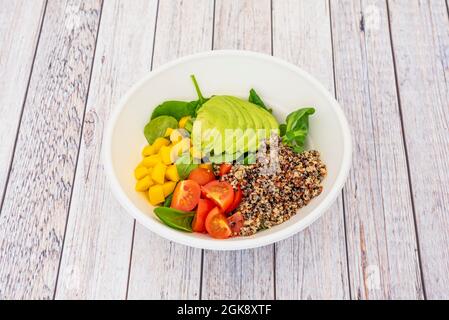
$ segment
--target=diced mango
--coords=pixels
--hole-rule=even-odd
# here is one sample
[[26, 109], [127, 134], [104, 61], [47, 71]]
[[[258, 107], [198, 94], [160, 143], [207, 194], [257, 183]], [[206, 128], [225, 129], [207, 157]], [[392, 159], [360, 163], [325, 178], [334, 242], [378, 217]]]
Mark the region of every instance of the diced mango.
[[200, 165], [197, 167], [202, 168], [212, 171], [213, 171], [213, 168], [211, 163], [201, 163], [203, 164], [198, 164]]
[[174, 129], [172, 128], [167, 128], [165, 132], [164, 137], [170, 137], [170, 136]]
[[175, 182], [179, 181], [180, 179], [177, 169], [176, 165], [170, 165], [166, 170], [165, 175], [167, 179], [172, 181]]
[[142, 155], [145, 156], [149, 156], [155, 154], [154, 147], [152, 145], [148, 145], [144, 147], [142, 151]]
[[176, 182], [172, 181], [167, 181], [169, 182], [166, 182], [162, 185], [164, 194], [165, 198], [166, 197], [171, 194], [174, 190], [176, 186]]
[[179, 142], [183, 139], [184, 135], [183, 137], [182, 131], [175, 129], [177, 130], [173, 130], [170, 135], [170, 141], [174, 144], [178, 143]]
[[185, 126], [188, 120], [192, 119], [191, 118], [190, 116], [186, 116], [184, 117], [183, 117], [180, 119], [178, 124], [179, 128], [185, 128]]
[[142, 179], [143, 178], [148, 175], [149, 175], [149, 169], [144, 166], [139, 166], [135, 169], [134, 174], [135, 178], [138, 180]]
[[162, 160], [159, 154], [155, 154], [144, 158], [141, 163], [142, 166], [148, 167], [152, 167], [156, 165], [158, 163], [162, 161]]
[[163, 186], [161, 185], [155, 185], [151, 187], [150, 186], [148, 193], [149, 198], [150, 202], [152, 205], [156, 205], [159, 204], [165, 200]]
[[137, 181], [135, 188], [136, 190], [141, 192], [146, 191], [148, 190], [150, 186], [154, 184], [150, 176], [146, 176], [142, 179]]
[[151, 174], [151, 178], [158, 184], [162, 184], [164, 183], [164, 179], [167, 167], [166, 165], [160, 162], [154, 166]]
[[153, 146], [152, 144], [155, 153], [158, 153], [160, 149], [162, 146], [166, 146], [170, 144], [170, 141], [167, 139], [160, 137], [159, 137], [154, 141]]
[[190, 146], [190, 139], [188, 138], [183, 138], [183, 139], [174, 145], [172, 146], [171, 153], [171, 159], [173, 163], [183, 154], [187, 152], [189, 152]]
[[169, 146], [162, 146], [159, 152], [159, 154], [162, 160], [162, 164], [163, 163], [167, 165], [168, 165], [172, 163], [171, 158], [171, 147]]

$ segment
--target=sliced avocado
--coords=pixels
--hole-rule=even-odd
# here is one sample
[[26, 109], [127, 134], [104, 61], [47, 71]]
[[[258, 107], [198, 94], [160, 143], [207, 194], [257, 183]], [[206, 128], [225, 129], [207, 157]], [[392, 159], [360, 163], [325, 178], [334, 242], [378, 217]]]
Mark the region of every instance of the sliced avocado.
[[[201, 140], [201, 148], [203, 152], [213, 154], [214, 157], [221, 157], [222, 154], [229, 155], [249, 151], [256, 151], [260, 140], [257, 136], [257, 130], [262, 129], [269, 130], [277, 128], [278, 124], [276, 120], [270, 113], [247, 101], [231, 96], [214, 96], [205, 103], [198, 112], [192, 130], [192, 137], [195, 142], [200, 136]], [[241, 129], [244, 134], [234, 138], [233, 136], [225, 137], [226, 129]], [[269, 135], [267, 130], [267, 133], [264, 138]]]

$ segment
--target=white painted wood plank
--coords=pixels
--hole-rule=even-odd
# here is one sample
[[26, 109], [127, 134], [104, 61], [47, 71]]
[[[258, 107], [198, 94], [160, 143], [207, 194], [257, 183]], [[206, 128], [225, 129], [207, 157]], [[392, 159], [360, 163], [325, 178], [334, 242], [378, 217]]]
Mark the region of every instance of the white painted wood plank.
[[[201, 250], [191, 248], [170, 242], [152, 233], [137, 223], [135, 230], [135, 234], [131, 265], [128, 298], [133, 299], [198, 299], [200, 294], [201, 260]], [[153, 62], [155, 68], [164, 63], [184, 55], [211, 49], [213, 20], [213, 1], [205, 0], [191, 0], [185, 1], [177, 0], [175, 1], [160, 1], [157, 22], [156, 35]]]
[[[341, 196], [329, 211], [324, 214], [322, 218], [307, 229], [297, 235], [276, 244], [276, 298], [281, 299], [349, 299], [349, 294], [343, 206]], [[311, 1], [305, 0], [273, 0], [273, 54], [299, 66], [320, 80], [333, 95], [334, 87], [331, 32], [328, 0]]]
[[100, 1], [88, 1], [84, 3], [77, 1], [50, 1], [48, 4], [24, 110], [10, 177], [0, 218], [0, 260], [2, 264], [0, 271], [0, 299], [21, 298], [53, 298], [63, 238], [69, 204], [80, 135], [81, 121], [85, 105], [91, 66], [101, 6]]
[[449, 299], [449, 194], [448, 190], [449, 180], [449, 118], [448, 114], [449, 98], [449, 21], [446, 3], [442, 0], [431, 1], [389, 1], [391, 28], [405, 135], [409, 160], [414, 202], [416, 214], [423, 274], [427, 298], [432, 299]]
[[[202, 299], [274, 299], [274, 245], [251, 250], [234, 251], [230, 252], [204, 251], [202, 294]], [[262, 52], [267, 54], [271, 54], [271, 6], [268, 0], [259, 1], [217, 0], [215, 13], [214, 44], [214, 49], [242, 49]]]
[[124, 299], [126, 295], [134, 220], [118, 203], [113, 196], [106, 179], [102, 163], [101, 152], [103, 137], [103, 132], [111, 111], [128, 88], [149, 71], [151, 59], [157, 7], [157, 0], [141, 0], [137, 1], [113, 0], [104, 2], [101, 20], [82, 136], [81, 146], [61, 264], [56, 299]]
[[352, 297], [358, 299], [421, 299], [423, 295], [414, 225], [414, 221], [398, 103], [395, 85], [394, 68], [388, 28], [387, 9], [385, 1], [372, 0], [368, 1], [331, 1], [331, 12], [337, 98], [342, 104], [352, 129], [354, 141], [353, 166], [344, 193], [349, 267]]
[[44, 0], [30, 2], [26, 0], [18, 1], [10, 1], [6, 0], [0, 2], [0, 115], [0, 159], [0, 207], [2, 199], [12, 156], [21, 113], [30, 75], [35, 52], [37, 44], [45, 6]]

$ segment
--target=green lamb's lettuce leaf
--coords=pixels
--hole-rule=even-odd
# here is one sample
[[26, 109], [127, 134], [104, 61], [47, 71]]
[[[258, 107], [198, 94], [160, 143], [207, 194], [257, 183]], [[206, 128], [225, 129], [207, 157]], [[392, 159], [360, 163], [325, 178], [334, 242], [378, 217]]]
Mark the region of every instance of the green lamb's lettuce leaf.
[[149, 144], [152, 144], [158, 137], [162, 137], [165, 133], [167, 128], [178, 128], [178, 121], [174, 117], [170, 116], [163, 115], [155, 118], [151, 120], [147, 124], [144, 129], [144, 134]]
[[286, 119], [286, 124], [282, 124], [278, 127], [283, 141], [286, 145], [290, 146], [295, 152], [300, 153], [304, 151], [305, 143], [306, 139], [309, 129], [309, 116], [315, 113], [315, 109], [310, 107], [302, 108], [289, 114]]
[[192, 228], [191, 226], [192, 222], [195, 212], [186, 212], [166, 207], [158, 207], [154, 209], [154, 213], [158, 216], [160, 220], [170, 227], [183, 231], [192, 232]]

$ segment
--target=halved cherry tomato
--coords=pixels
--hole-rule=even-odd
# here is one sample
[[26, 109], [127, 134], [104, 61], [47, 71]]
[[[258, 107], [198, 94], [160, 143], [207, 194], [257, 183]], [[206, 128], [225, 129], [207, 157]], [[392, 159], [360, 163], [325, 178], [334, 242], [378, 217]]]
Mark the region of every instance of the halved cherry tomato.
[[228, 182], [222, 181], [212, 181], [206, 185], [201, 188], [202, 193], [205, 197], [214, 201], [217, 206], [224, 212], [226, 211], [233, 202], [234, 197], [234, 193], [233, 188]]
[[237, 191], [235, 191], [234, 195], [234, 199], [232, 203], [226, 211], [226, 213], [227, 213], [231, 212], [237, 208], [240, 203], [242, 199], [242, 191], [240, 187], [241, 186], [237, 186]]
[[207, 231], [212, 237], [220, 239], [225, 239], [231, 236], [232, 232], [227, 220], [225, 216], [221, 210], [217, 207], [216, 207], [210, 211], [206, 218], [205, 227]]
[[243, 215], [239, 212], [237, 212], [227, 218], [228, 222], [229, 225], [233, 234], [233, 235], [237, 235], [242, 227], [244, 222]]
[[195, 208], [198, 203], [201, 194], [201, 190], [199, 185], [196, 181], [190, 180], [183, 180], [178, 183], [173, 194], [171, 205], [171, 209], [172, 208], [184, 211], [190, 211]]
[[231, 170], [232, 166], [232, 164], [224, 163], [223, 162], [220, 166], [219, 171], [219, 175], [222, 176], [226, 174]]
[[195, 181], [201, 186], [205, 185], [210, 182], [216, 180], [215, 176], [212, 171], [209, 170], [204, 168], [196, 168], [190, 172], [189, 179], [189, 180], [193, 180]]
[[199, 199], [197, 210], [192, 222], [192, 230], [195, 232], [202, 232], [200, 233], [206, 232], [205, 225], [205, 221], [208, 214], [215, 206], [214, 202], [210, 200], [206, 199]]

